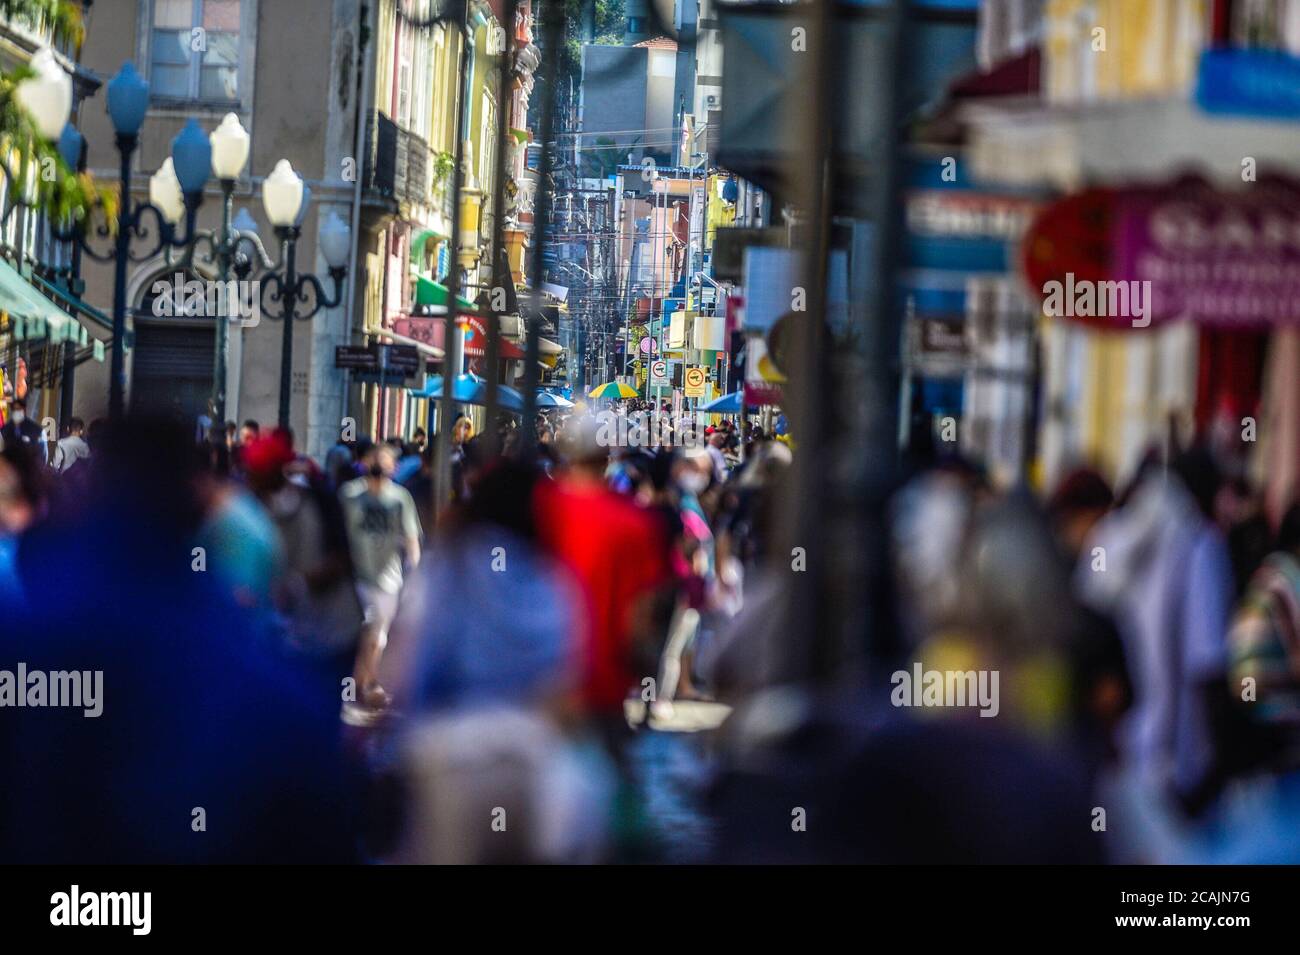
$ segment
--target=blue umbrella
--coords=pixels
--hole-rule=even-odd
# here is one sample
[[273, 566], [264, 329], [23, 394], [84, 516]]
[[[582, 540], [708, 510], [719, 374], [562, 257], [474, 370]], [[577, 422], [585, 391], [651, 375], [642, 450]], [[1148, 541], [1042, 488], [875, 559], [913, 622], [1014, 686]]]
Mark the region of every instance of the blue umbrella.
[[[522, 412], [524, 407], [523, 395], [517, 390], [503, 384], [498, 384], [498, 402], [501, 407], [508, 410]], [[486, 403], [486, 386], [484, 386], [483, 393], [484, 399], [483, 403]]]
[[574, 403], [560, 395], [544, 391], [539, 391], [537, 397], [537, 407], [572, 408]]
[[699, 408], [703, 412], [724, 414], [731, 413], [740, 413], [742, 409], [742, 394], [739, 390], [722, 396]]

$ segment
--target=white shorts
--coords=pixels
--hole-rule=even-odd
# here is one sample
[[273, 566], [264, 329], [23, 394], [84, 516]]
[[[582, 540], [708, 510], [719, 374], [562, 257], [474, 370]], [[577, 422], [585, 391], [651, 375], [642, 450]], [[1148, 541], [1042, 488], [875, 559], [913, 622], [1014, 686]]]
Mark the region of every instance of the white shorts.
[[386, 645], [388, 631], [396, 615], [398, 603], [398, 596], [387, 592], [371, 584], [357, 583], [357, 589], [364, 616], [364, 623], [367, 628], [373, 630], [377, 635], [380, 648]]

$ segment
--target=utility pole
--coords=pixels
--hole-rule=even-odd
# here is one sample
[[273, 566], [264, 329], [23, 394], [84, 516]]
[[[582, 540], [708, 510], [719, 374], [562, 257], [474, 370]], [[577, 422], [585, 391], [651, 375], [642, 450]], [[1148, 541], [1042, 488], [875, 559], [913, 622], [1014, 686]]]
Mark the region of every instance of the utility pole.
[[462, 359], [460, 337], [456, 325], [460, 287], [459, 246], [461, 229], [459, 203], [464, 181], [465, 118], [470, 86], [471, 54], [473, 43], [468, 16], [469, 0], [459, 0], [455, 19], [456, 31], [461, 43], [460, 75], [454, 128], [456, 137], [452, 181], [452, 200], [453, 208], [449, 242], [449, 261], [444, 341], [443, 380], [442, 396], [438, 404], [438, 424], [432, 486], [434, 516], [440, 514], [451, 496], [451, 430], [455, 383], [459, 373]]

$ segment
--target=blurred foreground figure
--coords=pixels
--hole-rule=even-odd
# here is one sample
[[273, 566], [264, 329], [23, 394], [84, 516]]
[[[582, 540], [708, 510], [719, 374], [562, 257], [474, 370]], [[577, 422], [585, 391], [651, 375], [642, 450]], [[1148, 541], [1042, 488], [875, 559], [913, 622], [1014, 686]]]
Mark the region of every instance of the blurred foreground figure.
[[[731, 862], [1004, 863], [1090, 863], [1105, 859], [1106, 843], [1090, 826], [1092, 791], [1089, 760], [1077, 740], [1073, 666], [1077, 621], [1066, 567], [1040, 514], [1026, 494], [990, 502], [977, 471], [947, 464], [923, 475], [896, 496], [891, 529], [902, 613], [894, 612], [886, 592], [875, 609], [881, 628], [851, 675], [818, 686], [775, 683], [781, 671], [769, 670], [766, 684], [732, 683], [737, 708], [721, 731], [723, 767], [712, 797], [722, 825], [718, 857]], [[751, 613], [749, 593], [739, 620]]]
[[291, 472], [297, 463], [290, 434], [278, 428], [269, 435], [256, 439], [245, 454], [246, 480], [278, 530], [281, 558], [279, 572], [273, 584], [272, 600], [279, 617], [285, 651], [319, 670], [332, 696], [338, 700], [343, 680], [352, 674], [363, 620], [343, 518], [337, 495], [330, 493], [324, 478]]
[[0, 724], [0, 775], [11, 782], [0, 789], [0, 857], [17, 862], [84, 863], [340, 862], [354, 859], [352, 807], [338, 745], [338, 710], [321, 699], [313, 684], [260, 640], [252, 611], [240, 605], [207, 567], [208, 553], [194, 541], [212, 503], [208, 482], [202, 481], [187, 427], [150, 419], [113, 425], [96, 446], [88, 494], [33, 527], [22, 540], [18, 564], [29, 607], [0, 632], [0, 658], [32, 671], [80, 673], [83, 695], [94, 693], [93, 706], [6, 708]]
[[1225, 541], [1210, 517], [1218, 481], [1214, 463], [1205, 452], [1193, 451], [1185, 453], [1167, 473], [1152, 465], [1141, 471], [1124, 505], [1097, 523], [1084, 546], [1076, 573], [1076, 587], [1088, 604], [1114, 618], [1124, 643], [1134, 681], [1136, 703], [1120, 730], [1120, 750], [1125, 766], [1152, 790], [1172, 795], [1192, 814], [1204, 808], [1223, 782], [1224, 768], [1216, 737], [1225, 701], [1226, 639], [1232, 596], [1232, 572]]
[[656, 515], [610, 490], [604, 480], [610, 450], [600, 443], [601, 428], [595, 417], [571, 418], [558, 443], [565, 462], [556, 480], [538, 482], [533, 497], [539, 545], [570, 573], [579, 586], [579, 631], [583, 634], [580, 696], [587, 713], [601, 725], [614, 752], [619, 751], [629, 735], [623, 706], [629, 690], [656, 671], [663, 630], [654, 628], [653, 601], [656, 591], [670, 583], [669, 536]]
[[1274, 768], [1291, 772], [1300, 771], [1300, 504], [1295, 504], [1285, 514], [1278, 536], [1276, 551], [1269, 555], [1252, 577], [1229, 634], [1231, 665], [1230, 692], [1250, 695], [1253, 705], [1245, 708], [1255, 722], [1268, 732], [1272, 746], [1268, 761]]
[[4, 449], [0, 456], [0, 605], [7, 614], [16, 613], [25, 601], [17, 564], [18, 545], [22, 535], [37, 517], [40, 508], [39, 465], [35, 452], [25, 445], [15, 444]]
[[605, 844], [611, 772], [600, 750], [577, 736], [573, 693], [580, 681], [575, 592], [559, 567], [538, 551], [529, 503], [536, 477], [532, 469], [500, 461], [477, 481], [447, 534], [428, 553], [405, 591], [383, 670], [402, 720], [398, 731], [396, 771], [402, 783], [403, 822], [392, 861], [449, 863], [598, 861]]

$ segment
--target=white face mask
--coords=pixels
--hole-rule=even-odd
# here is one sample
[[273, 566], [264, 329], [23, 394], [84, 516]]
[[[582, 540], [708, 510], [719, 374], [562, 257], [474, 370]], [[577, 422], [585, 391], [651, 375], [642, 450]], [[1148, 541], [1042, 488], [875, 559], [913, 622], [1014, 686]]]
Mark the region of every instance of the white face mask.
[[21, 410], [15, 410], [12, 416], [15, 424], [21, 424], [26, 418], [25, 412]]
[[681, 475], [678, 482], [683, 490], [693, 495], [698, 495], [708, 488], [709, 480], [708, 476], [697, 470], [692, 470]]

